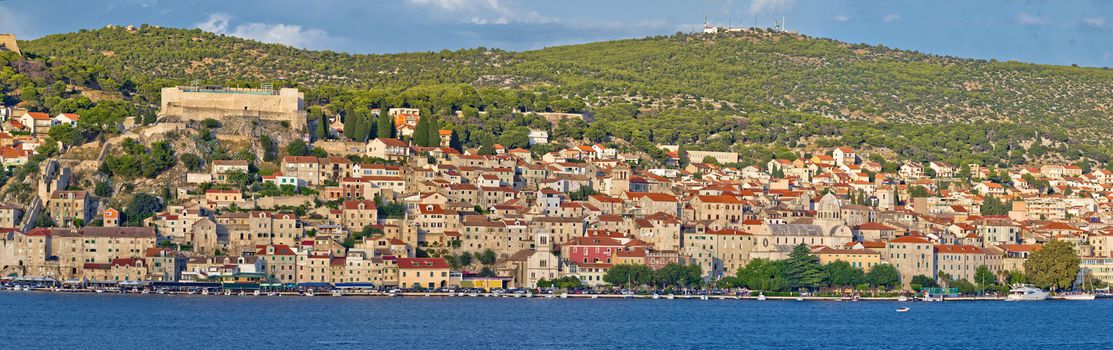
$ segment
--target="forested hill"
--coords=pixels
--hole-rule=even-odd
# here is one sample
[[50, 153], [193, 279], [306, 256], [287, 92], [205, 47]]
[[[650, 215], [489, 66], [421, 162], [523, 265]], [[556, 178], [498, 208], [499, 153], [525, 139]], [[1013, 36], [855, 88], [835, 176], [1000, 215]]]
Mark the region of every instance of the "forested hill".
[[[146, 27], [140, 30], [102, 29], [54, 35], [20, 43], [25, 52], [32, 55], [78, 60], [139, 82], [152, 78], [220, 83], [277, 80], [313, 86], [332, 84], [351, 87], [396, 86], [451, 82], [515, 86], [547, 85], [564, 95], [697, 107], [761, 104], [821, 114], [829, 117], [918, 123], [1004, 120], [1085, 127], [1106, 119], [1113, 104], [1113, 70], [960, 59], [781, 33], [752, 32], [666, 36], [555, 47], [520, 53], [484, 49], [384, 55], [356, 55], [326, 51], [310, 51], [191, 30]], [[700, 99], [708, 104], [689, 105]]]
[[[77, 112], [108, 125], [126, 113], [151, 114], [161, 87], [193, 82], [252, 87], [263, 83], [301, 87], [311, 105], [311, 119], [333, 111], [361, 126], [352, 138], [364, 137], [370, 107], [407, 106], [428, 110], [457, 132], [464, 146], [519, 145], [530, 128], [548, 128], [554, 137], [565, 141], [612, 142], [625, 151], [641, 151], [659, 159], [664, 156], [655, 144], [682, 144], [705, 150], [732, 150], [741, 153], [743, 164], [761, 164], [773, 157], [786, 158], [843, 145], [867, 149], [890, 166], [901, 160], [1013, 166], [1030, 163], [1091, 161], [1105, 165], [1113, 164], [1113, 135], [1102, 129], [1113, 120], [1113, 70], [962, 59], [762, 30], [713, 34], [683, 34], [565, 46], [518, 53], [482, 48], [455, 51], [370, 55], [305, 50], [191, 30], [143, 26], [137, 29], [109, 28], [54, 35], [19, 43], [24, 57], [0, 56], [0, 90], [8, 103], [21, 103], [49, 113]], [[593, 112], [596, 122], [554, 124], [521, 111]]]

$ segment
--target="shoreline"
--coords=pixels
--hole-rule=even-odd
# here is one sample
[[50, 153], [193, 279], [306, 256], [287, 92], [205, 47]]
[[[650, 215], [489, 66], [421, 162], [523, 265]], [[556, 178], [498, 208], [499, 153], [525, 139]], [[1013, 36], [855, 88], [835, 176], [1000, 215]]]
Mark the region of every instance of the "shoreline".
[[[761, 301], [760, 296], [750, 295], [745, 296], [725, 295], [673, 294], [636, 294], [632, 295], [608, 293], [604, 294], [544, 293], [540, 294], [520, 293], [423, 292], [415, 291], [401, 292], [359, 291], [343, 291], [321, 292], [310, 294], [298, 291], [264, 292], [257, 294], [250, 292], [238, 293], [213, 292], [206, 294], [195, 292], [169, 291], [160, 292], [150, 291], [145, 292], [78, 289], [33, 288], [27, 291], [4, 290], [3, 292], [29, 292], [75, 294], [115, 294], [138, 295], [193, 296], [245, 297], [272, 297], [276, 296], [295, 297], [373, 297], [390, 298], [394, 297], [445, 298], [497, 298], [526, 299], [613, 299], [676, 300], [738, 300]], [[895, 302], [982, 301], [1005, 301], [1004, 297], [985, 296], [981, 297], [950, 297], [928, 301], [921, 298], [912, 298], [902, 301], [897, 297], [861, 297], [856, 300], [848, 297], [806, 296], [765, 296], [765, 301], [815, 301], [838, 302], [868, 301]], [[1062, 300], [1062, 296], [1049, 296], [1047, 300]]]

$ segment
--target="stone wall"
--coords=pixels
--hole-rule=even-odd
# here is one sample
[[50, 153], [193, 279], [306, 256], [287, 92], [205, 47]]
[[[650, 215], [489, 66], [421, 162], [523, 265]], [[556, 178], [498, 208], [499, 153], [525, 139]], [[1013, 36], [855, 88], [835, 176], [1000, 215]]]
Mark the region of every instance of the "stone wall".
[[301, 132], [305, 130], [305, 107], [302, 93], [292, 88], [283, 88], [272, 94], [231, 90], [221, 92], [197, 91], [188, 91], [182, 87], [170, 87], [161, 89], [161, 102], [160, 115], [176, 117], [185, 120], [202, 120], [207, 118], [220, 119], [231, 116], [248, 116], [268, 120], [287, 121], [294, 130]]
[[328, 141], [319, 141], [314, 143], [314, 147], [320, 148], [332, 155], [346, 156], [351, 155], [363, 155], [366, 150], [366, 143], [358, 142]]
[[0, 51], [11, 51], [21, 54], [21, 52], [19, 48], [14, 34], [0, 34]]

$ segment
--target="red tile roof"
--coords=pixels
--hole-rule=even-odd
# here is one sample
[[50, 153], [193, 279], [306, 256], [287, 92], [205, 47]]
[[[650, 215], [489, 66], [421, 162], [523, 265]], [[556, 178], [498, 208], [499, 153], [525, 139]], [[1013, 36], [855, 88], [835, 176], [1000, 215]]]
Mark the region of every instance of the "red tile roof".
[[449, 264], [445, 259], [441, 258], [400, 258], [398, 261], [398, 267], [402, 269], [449, 269]]

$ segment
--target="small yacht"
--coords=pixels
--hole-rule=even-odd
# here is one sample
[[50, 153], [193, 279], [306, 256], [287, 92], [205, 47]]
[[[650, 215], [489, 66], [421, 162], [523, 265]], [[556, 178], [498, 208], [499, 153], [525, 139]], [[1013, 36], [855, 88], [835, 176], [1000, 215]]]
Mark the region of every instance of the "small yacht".
[[1080, 269], [1079, 273], [1083, 281], [1083, 286], [1088, 285], [1090, 291], [1086, 291], [1086, 289], [1077, 289], [1062, 296], [1063, 300], [1083, 301], [1096, 300], [1096, 294], [1092, 292], [1094, 289], [1092, 283], [1089, 279], [1089, 272], [1085, 269]]
[[1012, 288], [1007, 296], [1006, 301], [1036, 301], [1045, 300], [1048, 296], [1048, 292], [1041, 290], [1041, 289], [1026, 285], [1017, 285]]
[[1081, 293], [1067, 294], [1062, 297], [1065, 300], [1083, 301], [1092, 300], [1096, 300], [1096, 295], [1092, 293], [1086, 293], [1085, 292]]
[[758, 301], [763, 301], [767, 300], [767, 297], [762, 293], [761, 292], [757, 298]]
[[907, 312], [911, 310], [910, 309], [909, 307], [903, 307], [896, 309], [896, 312], [901, 313]]
[[909, 297], [902, 295], [898, 297], [897, 301], [900, 302], [907, 302]]

